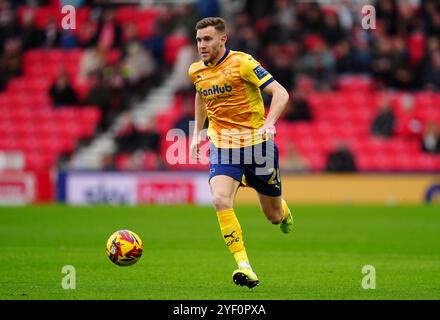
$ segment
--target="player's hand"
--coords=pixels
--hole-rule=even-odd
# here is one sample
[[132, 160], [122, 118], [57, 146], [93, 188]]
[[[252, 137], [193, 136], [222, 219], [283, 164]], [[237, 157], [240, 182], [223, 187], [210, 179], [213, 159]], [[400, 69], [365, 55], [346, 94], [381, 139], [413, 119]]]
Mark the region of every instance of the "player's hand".
[[190, 146], [190, 154], [191, 158], [199, 160], [200, 158], [200, 142], [196, 140], [198, 139], [193, 139]]
[[274, 124], [270, 123], [266, 123], [259, 129], [258, 133], [261, 135], [262, 139], [266, 139], [268, 140], [273, 139], [276, 135], [276, 129]]

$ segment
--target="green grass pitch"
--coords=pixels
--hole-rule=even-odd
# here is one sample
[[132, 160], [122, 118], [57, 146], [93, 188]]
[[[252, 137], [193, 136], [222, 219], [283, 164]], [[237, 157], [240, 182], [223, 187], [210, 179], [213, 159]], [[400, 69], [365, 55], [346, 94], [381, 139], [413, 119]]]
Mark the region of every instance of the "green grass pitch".
[[[440, 299], [440, 211], [438, 207], [296, 206], [289, 204], [294, 213], [295, 225], [293, 233], [286, 235], [266, 220], [257, 207], [237, 206], [236, 212], [242, 226], [246, 247], [253, 266], [261, 281], [260, 285], [252, 290], [234, 285], [230, 276], [236, 265], [222, 239], [214, 210], [208, 207], [174, 206], [119, 207], [105, 206], [88, 207], [46, 206], [0, 208], [0, 299], [144, 299], [165, 300], [210, 299], [214, 300], [231, 299], [269, 300], [276, 299]], [[107, 239], [115, 230], [128, 229], [137, 232], [144, 242], [144, 252], [140, 261], [131, 267], [120, 267], [111, 263], [104, 252]], [[361, 285], [363, 276], [362, 269], [364, 265], [374, 265], [376, 273], [376, 289], [364, 290]], [[76, 271], [76, 290], [64, 290], [61, 285], [64, 275], [61, 268], [66, 265], [73, 265]]]

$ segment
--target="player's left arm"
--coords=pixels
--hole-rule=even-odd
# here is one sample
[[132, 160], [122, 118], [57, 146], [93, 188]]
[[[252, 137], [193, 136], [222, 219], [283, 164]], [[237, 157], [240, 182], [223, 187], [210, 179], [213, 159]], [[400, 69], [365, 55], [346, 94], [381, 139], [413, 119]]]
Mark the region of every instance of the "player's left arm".
[[275, 124], [285, 109], [287, 105], [289, 98], [289, 94], [285, 88], [275, 80], [263, 88], [263, 92], [271, 96], [272, 96], [269, 112], [266, 118], [264, 125], [259, 129], [259, 133], [262, 134], [262, 138], [273, 138], [276, 134]]

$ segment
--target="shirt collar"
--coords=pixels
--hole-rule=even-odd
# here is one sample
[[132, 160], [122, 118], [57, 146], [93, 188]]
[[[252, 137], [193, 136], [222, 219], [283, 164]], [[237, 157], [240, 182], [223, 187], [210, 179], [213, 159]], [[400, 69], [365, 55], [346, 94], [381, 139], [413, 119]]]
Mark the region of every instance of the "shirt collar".
[[[215, 65], [216, 66], [218, 65], [225, 60], [228, 55], [230, 51], [228, 48], [222, 57]], [[210, 67], [214, 65], [210, 63], [203, 63], [208, 67]]]

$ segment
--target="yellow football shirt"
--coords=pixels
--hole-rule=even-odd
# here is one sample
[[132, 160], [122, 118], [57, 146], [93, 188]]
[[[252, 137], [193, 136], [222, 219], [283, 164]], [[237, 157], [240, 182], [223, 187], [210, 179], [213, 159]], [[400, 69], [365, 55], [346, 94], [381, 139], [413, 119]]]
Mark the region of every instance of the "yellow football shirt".
[[227, 50], [223, 57], [214, 65], [207, 65], [202, 60], [192, 64], [189, 69], [189, 76], [199, 94], [205, 103], [209, 122], [208, 135], [211, 142], [218, 148], [233, 148], [250, 146], [265, 141], [256, 131], [265, 123], [265, 112], [264, 105], [260, 90], [275, 80], [251, 55], [237, 51]]

